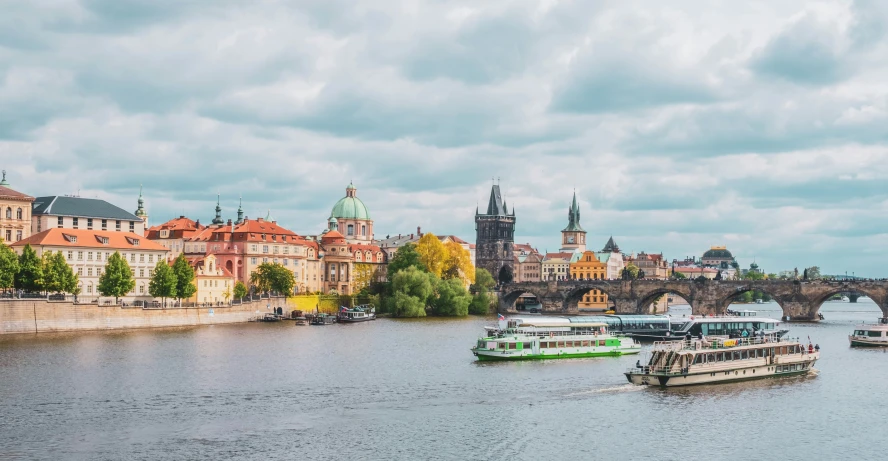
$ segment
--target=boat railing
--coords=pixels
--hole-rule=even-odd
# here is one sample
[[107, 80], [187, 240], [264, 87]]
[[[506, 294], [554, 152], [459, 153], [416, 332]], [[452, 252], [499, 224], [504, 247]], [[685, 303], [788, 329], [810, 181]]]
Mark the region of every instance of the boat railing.
[[675, 341], [660, 341], [654, 342], [653, 350], [660, 351], [703, 350], [710, 350], [727, 349], [744, 346], [784, 343], [790, 343], [799, 342], [798, 338], [781, 338], [776, 334], [770, 334], [763, 337], [729, 338], [714, 337], [698, 339]]

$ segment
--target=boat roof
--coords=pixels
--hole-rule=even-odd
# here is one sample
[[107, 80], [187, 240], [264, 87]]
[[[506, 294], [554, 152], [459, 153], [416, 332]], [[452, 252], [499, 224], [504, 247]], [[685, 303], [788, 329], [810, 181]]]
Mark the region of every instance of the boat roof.
[[[753, 317], [731, 316], [718, 316], [716, 317], [698, 317], [681, 319], [687, 322], [704, 323], [719, 323], [742, 322], [744, 323], [751, 322], [781, 323], [781, 321], [776, 319], [763, 317]], [[679, 319], [674, 319], [678, 321]]]
[[597, 322], [573, 322], [568, 318], [542, 317], [535, 318], [511, 318], [511, 320], [517, 321], [519, 326], [554, 327], [566, 327], [575, 326], [579, 324], [583, 326], [596, 327], [607, 326], [607, 324], [599, 321]]
[[855, 329], [866, 330], [879, 331], [883, 331], [888, 330], [888, 324], [862, 324], [855, 326]]

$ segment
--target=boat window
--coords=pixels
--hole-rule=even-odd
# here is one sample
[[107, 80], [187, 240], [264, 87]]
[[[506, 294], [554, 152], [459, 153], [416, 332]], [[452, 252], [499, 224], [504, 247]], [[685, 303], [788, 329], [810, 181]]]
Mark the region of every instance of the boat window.
[[561, 347], [561, 348], [565, 347], [565, 343], [564, 341], [561, 341], [557, 342], [557, 347]]
[[512, 350], [516, 349], [517, 345], [516, 343], [509, 343], [509, 349]]
[[741, 358], [741, 352], [739, 351], [734, 351], [732, 355], [732, 360], [740, 360]]
[[582, 346], [585, 347], [589, 347], [590, 343], [588, 340], [584, 340], [586, 341], [582, 341]]
[[879, 331], [868, 331], [867, 334], [868, 337], [879, 337], [881, 336], [881, 332]]
[[530, 349], [532, 347], [532, 343], [528, 342], [526, 342], [522, 344], [525, 349]]
[[745, 350], [741, 352], [741, 358], [744, 359], [748, 359], [749, 357], [749, 351]]
[[605, 341], [603, 340], [599, 340], [598, 342], [598, 346], [605, 346]]
[[757, 357], [760, 358], [764, 358], [765, 354], [765, 353], [764, 349], [758, 349], [757, 352]]
[[710, 363], [715, 362], [715, 354], [709, 353], [711, 354], [707, 354], [706, 359], [707, 362]]
[[703, 363], [704, 356], [701, 354], [699, 354], [695, 356], [694, 360], [694, 364], [699, 364]]

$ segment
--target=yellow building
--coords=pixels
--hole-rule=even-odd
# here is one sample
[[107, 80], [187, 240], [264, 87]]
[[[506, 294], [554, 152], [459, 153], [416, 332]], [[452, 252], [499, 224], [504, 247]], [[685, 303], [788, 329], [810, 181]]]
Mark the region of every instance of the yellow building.
[[30, 228], [32, 204], [35, 198], [11, 189], [9, 184], [6, 180], [6, 173], [4, 169], [0, 183], [0, 238], [8, 245], [27, 238], [31, 235]]
[[[571, 278], [578, 279], [590, 279], [597, 280], [606, 279], [607, 269], [607, 265], [599, 260], [593, 251], [586, 251], [582, 253], [575, 253], [570, 264], [570, 272]], [[607, 295], [599, 290], [592, 290], [584, 295], [580, 301], [578, 307], [582, 310], [597, 310], [604, 311], [608, 309], [608, 302]]]
[[216, 256], [211, 254], [201, 257], [196, 257], [188, 258], [190, 263], [195, 270], [195, 277], [194, 282], [197, 289], [193, 297], [188, 301], [195, 302], [199, 305], [226, 305], [233, 297], [233, 289], [235, 282], [235, 277], [225, 268], [217, 264]]

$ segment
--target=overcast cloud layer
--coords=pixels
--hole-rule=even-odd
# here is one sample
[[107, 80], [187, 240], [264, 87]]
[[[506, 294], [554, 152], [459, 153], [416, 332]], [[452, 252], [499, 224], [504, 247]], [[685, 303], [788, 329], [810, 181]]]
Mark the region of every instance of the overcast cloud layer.
[[727, 244], [745, 267], [755, 259], [767, 272], [819, 264], [827, 272], [887, 277], [888, 170], [888, 3], [878, 0], [821, 2], [676, 0], [671, 2], [479, 1], [214, 0], [33, 0], [3, 3], [0, 19], [0, 162], [14, 188], [33, 195], [70, 194], [104, 198], [132, 210], [142, 183], [152, 224], [183, 214], [209, 222], [218, 191], [226, 218], [233, 217], [241, 195], [249, 217], [271, 215], [298, 234], [317, 234], [351, 179], [374, 217], [378, 236], [423, 230], [474, 239], [473, 214], [477, 203], [486, 204], [492, 177], [499, 177], [509, 206], [518, 209], [517, 239], [550, 251], [557, 250], [572, 191], [576, 188], [589, 241], [600, 248], [612, 234], [624, 251], [664, 252], [669, 259], [701, 254], [711, 245]]

